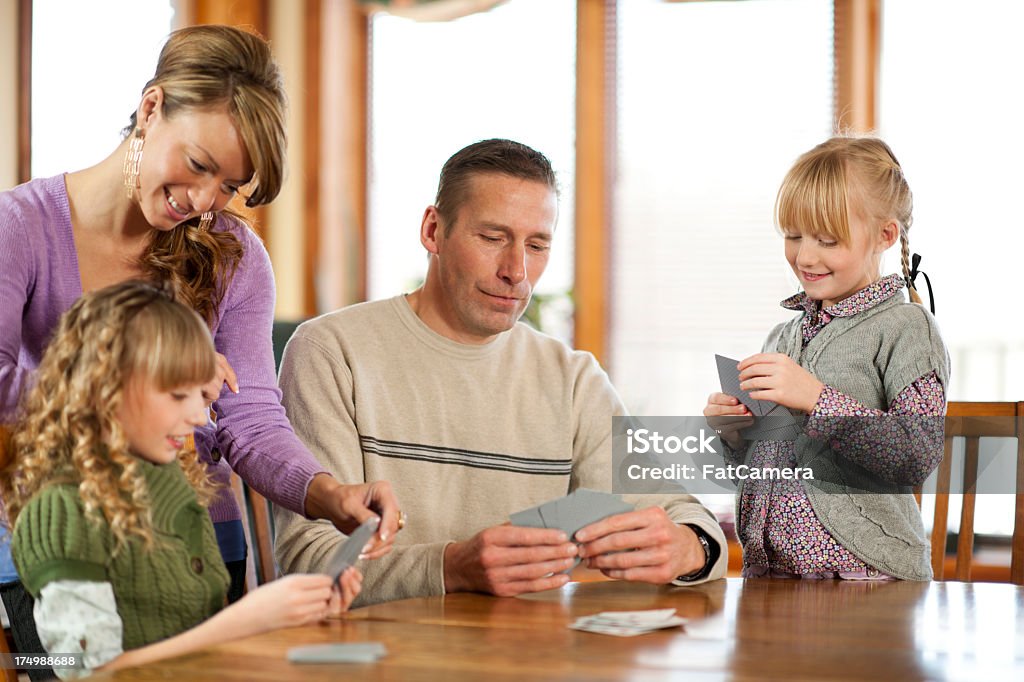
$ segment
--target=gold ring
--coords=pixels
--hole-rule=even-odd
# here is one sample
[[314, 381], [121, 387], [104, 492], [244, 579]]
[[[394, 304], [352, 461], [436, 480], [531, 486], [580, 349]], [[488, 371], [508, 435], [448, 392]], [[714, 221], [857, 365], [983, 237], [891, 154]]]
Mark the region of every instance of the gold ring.
[[398, 530], [403, 529], [406, 523], [407, 516], [404, 511], [399, 511], [397, 525]]

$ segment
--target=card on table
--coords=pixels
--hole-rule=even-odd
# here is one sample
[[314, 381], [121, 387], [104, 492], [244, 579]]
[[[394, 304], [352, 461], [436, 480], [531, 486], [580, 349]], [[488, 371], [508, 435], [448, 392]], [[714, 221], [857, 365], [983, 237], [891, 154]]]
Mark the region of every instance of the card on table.
[[287, 655], [287, 660], [292, 663], [308, 664], [323, 663], [373, 663], [388, 653], [383, 643], [377, 642], [356, 642], [352, 643], [333, 643], [289, 648]]
[[341, 545], [331, 559], [325, 573], [332, 576], [335, 582], [348, 567], [356, 565], [364, 548], [377, 530], [380, 521], [379, 517], [372, 517], [361, 524]]
[[795, 440], [802, 431], [801, 421], [787, 408], [772, 401], [752, 399], [749, 392], [740, 388], [739, 371], [737, 367], [739, 361], [719, 355], [715, 356], [722, 392], [735, 397], [750, 410], [755, 419], [754, 424], [739, 432], [748, 440]]
[[660, 629], [675, 627], [685, 624], [688, 620], [675, 615], [676, 610], [671, 608], [642, 611], [614, 612], [604, 612], [576, 619], [569, 627], [573, 629], [602, 634], [626, 637], [640, 635]]

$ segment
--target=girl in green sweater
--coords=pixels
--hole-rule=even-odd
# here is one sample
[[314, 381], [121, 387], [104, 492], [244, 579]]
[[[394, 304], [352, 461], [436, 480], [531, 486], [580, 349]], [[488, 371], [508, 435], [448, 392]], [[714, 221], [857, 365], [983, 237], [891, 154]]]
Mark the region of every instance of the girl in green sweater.
[[216, 493], [193, 449], [184, 448], [193, 429], [208, 422], [203, 386], [216, 374], [216, 355], [209, 331], [199, 316], [163, 290], [140, 282], [125, 282], [85, 295], [64, 316], [39, 366], [37, 383], [27, 397], [22, 420], [12, 439], [15, 458], [0, 476], [0, 489], [13, 530], [12, 553], [22, 581], [36, 600], [33, 614], [46, 651], [80, 655], [70, 668], [54, 667], [60, 677], [72, 677], [93, 669], [110, 670], [154, 661], [276, 628], [310, 624], [347, 609], [360, 590], [361, 576], [354, 567], [344, 572], [337, 587], [327, 575], [291, 575], [259, 588], [228, 608], [223, 608], [229, 581], [206, 506]]

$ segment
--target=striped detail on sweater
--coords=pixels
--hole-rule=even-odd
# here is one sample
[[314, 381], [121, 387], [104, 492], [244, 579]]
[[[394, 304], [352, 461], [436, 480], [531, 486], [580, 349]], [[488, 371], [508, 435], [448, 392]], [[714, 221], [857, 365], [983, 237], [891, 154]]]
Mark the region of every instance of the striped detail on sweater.
[[421, 461], [456, 465], [474, 468], [495, 470], [534, 475], [557, 476], [567, 476], [571, 474], [572, 466], [572, 459], [539, 459], [453, 448], [386, 440], [360, 435], [360, 441], [363, 452], [389, 458]]

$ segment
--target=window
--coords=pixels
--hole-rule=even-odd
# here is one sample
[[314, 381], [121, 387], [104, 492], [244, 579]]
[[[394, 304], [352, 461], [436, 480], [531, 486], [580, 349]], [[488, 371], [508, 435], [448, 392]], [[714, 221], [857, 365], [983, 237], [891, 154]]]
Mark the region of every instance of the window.
[[921, 268], [930, 274], [937, 293], [936, 314], [951, 355], [952, 371], [948, 397], [952, 400], [1020, 400], [1024, 392], [1024, 320], [1008, 302], [1020, 287], [1020, 255], [1024, 250], [1024, 218], [1014, 200], [1024, 182], [1024, 142], [1018, 133], [1024, 90], [1011, 84], [1020, 64], [1024, 64], [1024, 46], [1019, 39], [1019, 27], [1024, 24], [1024, 4], [1002, 0], [980, 0], [966, 5], [955, 1], [907, 0], [883, 3], [879, 122], [881, 135], [890, 142], [905, 171], [914, 195], [915, 215], [910, 235], [911, 250], [923, 254]]
[[[1006, 0], [979, 0], [966, 9], [964, 3], [947, 0], [904, 0], [883, 3], [879, 121], [881, 135], [890, 143], [903, 166], [914, 195], [914, 224], [909, 234], [912, 251], [923, 254], [922, 269], [929, 273], [936, 289], [936, 316], [951, 354], [952, 373], [948, 394], [950, 400], [986, 401], [1019, 400], [1024, 393], [1024, 322], [1010, 302], [1020, 286], [1019, 257], [1024, 249], [1024, 220], [1013, 199], [1024, 182], [1024, 142], [1017, 133], [1020, 109], [1024, 108], [1024, 90], [1011, 84], [1018, 66], [1024, 62], [1024, 46], [1019, 39], [1019, 28], [1024, 22], [1024, 5]], [[1011, 534], [1013, 529], [1013, 495], [984, 494], [978, 498], [974, 528], [978, 534]], [[1009, 439], [983, 439], [981, 457], [985, 476], [1013, 476], [1016, 443]], [[949, 527], [954, 533], [959, 524], [960, 496], [950, 499]], [[933, 516], [933, 498], [923, 498], [923, 515], [928, 526]], [[898, 266], [898, 254], [893, 253], [891, 269]], [[953, 471], [963, 465], [959, 453]], [[986, 488], [984, 475], [979, 482], [979, 491]]]
[[700, 414], [708, 395], [719, 388], [714, 353], [741, 359], [758, 351], [771, 326], [793, 315], [777, 304], [799, 289], [784, 260], [782, 239], [773, 227], [773, 200], [783, 177], [796, 156], [829, 136], [832, 117], [832, 5], [818, 0], [751, 0], [747, 2], [666, 3], [659, 0], [623, 0], [619, 2], [618, 161], [612, 256], [610, 359], [612, 378], [633, 414]]
[[120, 130], [129, 124], [129, 117], [138, 105], [144, 84], [153, 76], [160, 48], [172, 28], [173, 4], [170, 0], [106, 0], [102, 2], [82, 2], [78, 0], [32, 0], [32, 110], [31, 173], [33, 177], [42, 177], [89, 167], [103, 160], [121, 141]]
[[[774, 197], [785, 173], [797, 155], [830, 136], [833, 94], [832, 4], [815, 0], [755, 0], [733, 3], [668, 3], [657, 0], [620, 0], [618, 8], [618, 161], [612, 251], [610, 356], [612, 380], [634, 415], [700, 415], [708, 395], [719, 388], [714, 353], [740, 359], [759, 351], [770, 328], [793, 315], [777, 304], [799, 288], [784, 259], [782, 240], [773, 226]], [[701, 499], [723, 520], [731, 518], [733, 495], [701, 495]]]
[[[575, 3], [571, 0], [514, 0], [489, 11], [446, 22], [418, 22], [381, 13], [374, 15], [371, 30], [371, 112], [368, 241], [368, 295], [372, 300], [414, 290], [426, 273], [426, 254], [417, 237], [423, 210], [434, 201], [440, 167], [457, 150], [480, 139], [503, 137], [523, 142], [548, 155], [558, 175], [561, 189], [560, 213], [550, 263], [537, 289], [538, 294], [566, 294], [572, 287], [573, 238], [575, 93]], [[564, 315], [548, 331], [568, 340], [571, 326]]]

